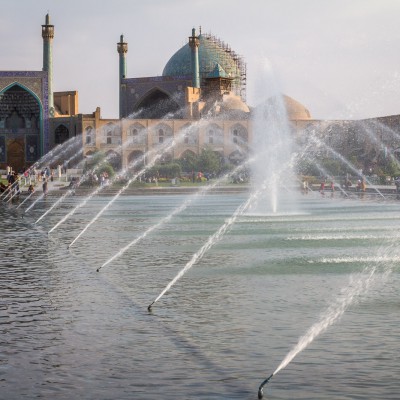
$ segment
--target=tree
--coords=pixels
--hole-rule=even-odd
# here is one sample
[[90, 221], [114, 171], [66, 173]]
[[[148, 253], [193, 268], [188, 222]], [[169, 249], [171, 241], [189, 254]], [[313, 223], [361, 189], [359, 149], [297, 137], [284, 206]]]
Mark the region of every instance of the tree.
[[198, 169], [204, 172], [212, 173], [217, 174], [221, 171], [221, 166], [222, 164], [221, 159], [212, 149], [208, 148], [204, 148], [201, 153], [199, 158], [199, 162]]
[[97, 151], [87, 160], [86, 165], [86, 169], [90, 170], [92, 169], [94, 173], [101, 175], [104, 171], [105, 172], [107, 173], [109, 177], [111, 177], [115, 174], [114, 169], [110, 163], [108, 161], [106, 154], [100, 151]]
[[181, 166], [182, 170], [187, 173], [190, 173], [199, 169], [199, 156], [191, 152], [185, 152], [184, 157], [179, 160], [178, 161]]
[[159, 177], [160, 178], [172, 178], [179, 177], [181, 174], [181, 167], [178, 163], [174, 162], [173, 163], [163, 164], [157, 164], [152, 167], [148, 172], [146, 175], [155, 176]]

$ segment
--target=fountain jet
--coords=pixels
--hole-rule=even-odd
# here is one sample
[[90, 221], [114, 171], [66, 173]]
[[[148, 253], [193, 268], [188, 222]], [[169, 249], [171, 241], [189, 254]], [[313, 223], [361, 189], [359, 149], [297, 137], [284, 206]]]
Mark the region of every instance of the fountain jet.
[[259, 388], [258, 393], [258, 399], [261, 400], [263, 397], [263, 388], [269, 381], [274, 375], [275, 374], [271, 374], [268, 378], [263, 381]]

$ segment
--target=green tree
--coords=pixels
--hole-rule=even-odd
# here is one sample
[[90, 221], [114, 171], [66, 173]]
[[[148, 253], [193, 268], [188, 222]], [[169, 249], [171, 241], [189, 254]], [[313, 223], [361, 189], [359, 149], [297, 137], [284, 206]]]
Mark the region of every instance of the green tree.
[[181, 166], [182, 170], [187, 173], [191, 173], [193, 171], [197, 171], [199, 168], [199, 156], [191, 152], [187, 152], [182, 159], [178, 160], [178, 161]]
[[198, 169], [202, 171], [204, 173], [213, 173], [217, 174], [220, 173], [222, 165], [221, 158], [220, 156], [215, 153], [212, 149], [208, 148], [204, 148], [201, 153], [199, 158], [199, 162]]
[[110, 163], [108, 162], [107, 157], [105, 153], [100, 151], [95, 152], [90, 158], [87, 159], [86, 164], [86, 169], [89, 170], [93, 169], [93, 172], [99, 175], [105, 172], [111, 177], [114, 176], [115, 172], [114, 169]]
[[181, 167], [178, 163], [174, 162], [173, 163], [163, 164], [157, 164], [152, 167], [148, 172], [148, 173], [145, 175], [156, 176], [160, 178], [168, 178], [166, 179], [178, 177], [181, 175]]
[[326, 158], [322, 160], [321, 164], [326, 172], [330, 175], [336, 176], [344, 174], [343, 162], [341, 160], [330, 158]]

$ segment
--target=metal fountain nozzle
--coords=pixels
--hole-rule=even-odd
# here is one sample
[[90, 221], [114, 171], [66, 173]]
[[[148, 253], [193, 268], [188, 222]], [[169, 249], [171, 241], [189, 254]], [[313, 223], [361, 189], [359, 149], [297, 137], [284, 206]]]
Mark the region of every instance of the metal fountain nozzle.
[[258, 399], [261, 400], [263, 397], [263, 388], [273, 376], [273, 374], [271, 374], [268, 378], [263, 381], [259, 388], [258, 393]]

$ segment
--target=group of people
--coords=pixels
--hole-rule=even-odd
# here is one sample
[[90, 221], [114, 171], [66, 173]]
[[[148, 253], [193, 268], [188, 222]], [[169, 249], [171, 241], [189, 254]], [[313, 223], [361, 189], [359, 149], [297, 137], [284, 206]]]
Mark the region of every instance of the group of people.
[[[332, 196], [335, 191], [335, 185], [334, 180], [329, 180], [329, 187], [327, 184], [327, 178], [323, 178], [320, 182], [319, 191], [321, 195], [325, 195], [325, 191], [328, 190]], [[355, 189], [356, 192], [366, 192], [366, 181], [364, 177], [360, 177], [357, 182]], [[341, 182], [341, 187], [347, 190], [353, 185], [349, 177], [345, 177], [342, 183]], [[308, 194], [310, 188], [307, 180], [303, 179], [301, 187], [301, 192], [304, 194]], [[400, 193], [400, 179], [399, 182], [397, 191]]]
[[109, 181], [109, 176], [107, 172], [105, 171], [98, 175], [95, 173], [90, 174], [88, 181], [90, 186], [96, 186], [99, 184], [102, 186], [108, 185]]

